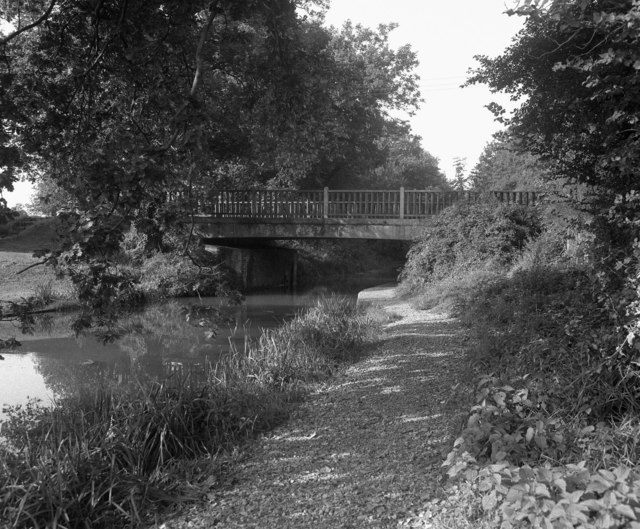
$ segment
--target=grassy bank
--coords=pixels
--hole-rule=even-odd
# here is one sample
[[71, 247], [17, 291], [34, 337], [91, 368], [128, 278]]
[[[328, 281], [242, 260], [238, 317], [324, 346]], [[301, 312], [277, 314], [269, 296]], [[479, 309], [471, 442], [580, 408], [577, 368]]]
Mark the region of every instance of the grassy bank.
[[30, 267], [41, 260], [32, 256], [36, 250], [52, 247], [56, 240], [55, 220], [30, 217], [20, 217], [1, 227], [0, 236], [0, 284], [2, 288], [1, 301], [16, 301], [36, 295], [43, 294], [51, 295], [59, 299], [66, 299], [73, 296], [72, 287], [69, 281], [57, 278], [51, 268], [43, 266]]
[[[513, 214], [490, 218], [477, 211], [451, 211], [449, 221], [435, 236], [416, 247], [405, 271], [407, 285], [420, 290], [414, 301], [420, 307], [442, 304], [462, 318], [471, 331], [470, 359], [477, 371], [476, 386], [468, 388], [469, 412], [460, 433], [443, 466], [448, 477], [441, 496], [425, 508], [432, 527], [486, 528], [493, 527], [579, 527], [590, 528], [637, 527], [640, 514], [640, 380], [637, 358], [621, 353], [620, 315], [623, 307], [615, 303], [616, 292], [603, 290], [591, 256], [566, 241], [572, 234], [565, 228], [531, 219], [523, 245], [519, 241]], [[473, 234], [466, 227], [476, 224]], [[428, 251], [439, 248], [439, 255]]]
[[309, 310], [278, 329], [265, 333], [256, 344], [226, 356], [219, 364], [211, 367], [204, 382], [179, 377], [160, 382], [141, 378], [132, 384], [105, 383], [102, 387], [61, 400], [51, 409], [30, 408], [13, 411], [2, 431], [9, 442], [0, 448], [0, 519], [10, 527], [106, 527], [135, 526], [148, 519], [151, 513], [172, 504], [200, 498], [217, 481], [224, 456], [256, 434], [271, 428], [285, 419], [292, 403], [301, 398], [312, 384], [328, 377], [343, 364], [357, 359], [376, 327], [371, 318], [357, 313], [352, 302], [339, 298], [323, 298]]

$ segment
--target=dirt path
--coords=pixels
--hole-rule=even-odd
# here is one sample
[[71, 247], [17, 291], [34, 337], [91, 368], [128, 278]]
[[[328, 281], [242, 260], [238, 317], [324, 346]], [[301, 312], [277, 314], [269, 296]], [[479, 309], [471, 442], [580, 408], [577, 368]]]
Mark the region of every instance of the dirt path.
[[381, 340], [374, 345], [370, 355], [325, 387], [319, 389], [298, 408], [289, 422], [255, 443], [233, 474], [233, 479], [212, 495], [207, 505], [194, 508], [183, 517], [161, 524], [163, 529], [208, 528], [362, 528], [427, 527], [418, 519], [421, 508], [438, 486], [442, 456], [450, 447], [451, 438], [461, 426], [463, 406], [451, 398], [453, 387], [466, 378], [465, 365], [466, 340], [464, 331], [456, 321], [438, 313], [412, 310], [406, 303], [387, 301], [387, 309], [402, 318], [388, 325]]

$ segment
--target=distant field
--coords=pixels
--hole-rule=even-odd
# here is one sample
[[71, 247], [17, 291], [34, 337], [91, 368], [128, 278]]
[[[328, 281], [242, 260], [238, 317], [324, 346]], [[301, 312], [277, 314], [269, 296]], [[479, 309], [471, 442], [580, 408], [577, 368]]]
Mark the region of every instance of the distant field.
[[33, 252], [40, 249], [54, 247], [57, 239], [55, 227], [55, 219], [47, 218], [27, 218], [7, 227], [6, 231], [17, 231], [17, 233], [10, 233], [3, 236], [0, 233], [0, 300], [15, 300], [33, 295], [35, 290], [40, 287], [50, 285], [54, 291], [63, 294], [68, 292], [70, 287], [67, 281], [56, 279], [51, 269], [45, 266], [38, 266], [18, 275], [20, 271], [40, 260], [32, 257]]

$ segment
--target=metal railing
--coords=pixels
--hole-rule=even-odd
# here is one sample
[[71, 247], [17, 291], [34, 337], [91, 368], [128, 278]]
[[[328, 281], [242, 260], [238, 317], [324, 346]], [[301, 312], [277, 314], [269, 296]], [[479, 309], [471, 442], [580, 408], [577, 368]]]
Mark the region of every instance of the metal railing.
[[476, 202], [485, 198], [493, 199], [505, 203], [532, 205], [538, 200], [538, 193], [534, 191], [493, 191], [482, 194], [468, 191], [458, 192], [445, 192], [434, 190], [406, 190], [402, 187], [398, 190], [332, 190], [325, 188], [321, 190], [217, 190], [208, 193], [206, 197], [198, 196], [198, 213], [216, 218], [270, 219], [416, 219], [428, 217], [438, 214], [445, 208], [459, 202]]

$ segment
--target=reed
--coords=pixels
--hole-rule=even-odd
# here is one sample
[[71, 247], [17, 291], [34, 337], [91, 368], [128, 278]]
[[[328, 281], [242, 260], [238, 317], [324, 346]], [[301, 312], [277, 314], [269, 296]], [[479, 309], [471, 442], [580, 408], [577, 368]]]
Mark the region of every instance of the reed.
[[1, 431], [6, 440], [0, 447], [0, 520], [11, 528], [46, 527], [87, 528], [135, 526], [142, 524], [152, 511], [174, 503], [199, 498], [202, 492], [196, 483], [211, 483], [211, 461], [255, 435], [270, 428], [286, 419], [291, 403], [304, 394], [310, 383], [324, 379], [343, 363], [355, 360], [372, 332], [372, 323], [367, 317], [357, 314], [353, 303], [341, 298], [322, 298], [312, 308], [278, 329], [266, 332], [256, 344], [234, 351], [210, 369], [204, 384], [177, 375], [161, 382], [141, 377], [126, 385], [106, 384], [90, 392], [85, 389], [56, 403], [51, 409], [34, 406], [12, 409]]

